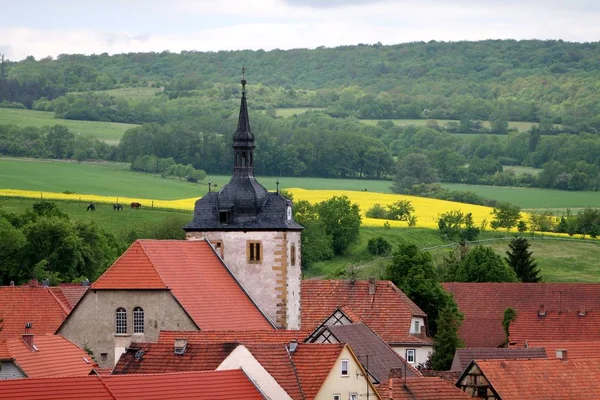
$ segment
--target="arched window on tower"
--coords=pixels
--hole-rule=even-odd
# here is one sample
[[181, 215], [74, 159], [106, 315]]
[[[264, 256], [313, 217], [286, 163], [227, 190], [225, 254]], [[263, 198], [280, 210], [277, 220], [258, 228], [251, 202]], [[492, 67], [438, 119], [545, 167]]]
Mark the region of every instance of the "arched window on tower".
[[116, 334], [126, 334], [127, 332], [127, 314], [125, 309], [121, 307], [120, 307], [116, 309], [115, 315], [116, 331], [115, 329]]
[[246, 162], [246, 154], [244, 151], [242, 154], [242, 167], [247, 167]]
[[140, 307], [135, 307], [133, 311], [133, 332], [134, 334], [138, 333], [144, 333], [144, 310]]

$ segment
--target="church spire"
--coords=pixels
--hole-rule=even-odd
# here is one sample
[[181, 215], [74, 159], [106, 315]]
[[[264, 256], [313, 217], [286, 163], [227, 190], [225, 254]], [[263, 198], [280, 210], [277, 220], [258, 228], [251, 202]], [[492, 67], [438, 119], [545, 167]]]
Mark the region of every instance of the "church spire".
[[242, 86], [242, 95], [238, 122], [238, 126], [233, 138], [234, 160], [234, 172], [241, 169], [245, 170], [248, 174], [252, 174], [253, 168], [253, 149], [255, 148], [254, 141], [254, 136], [251, 131], [246, 98], [246, 92], [245, 87], [247, 82], [245, 79], [245, 68], [242, 68], [242, 78], [241, 82]]

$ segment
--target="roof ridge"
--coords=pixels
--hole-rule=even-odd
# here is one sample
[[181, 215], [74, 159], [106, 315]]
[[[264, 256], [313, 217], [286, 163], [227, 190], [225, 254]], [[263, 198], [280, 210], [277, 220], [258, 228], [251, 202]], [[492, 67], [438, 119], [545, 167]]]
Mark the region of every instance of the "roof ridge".
[[54, 292], [54, 291], [49, 288], [51, 287], [44, 287], [52, 296], [57, 302], [63, 310], [65, 312], [65, 316], [69, 315], [69, 314], [71, 310], [68, 310], [64, 304], [58, 297]]
[[284, 343], [284, 347], [289, 360], [297, 382], [299, 390], [303, 400], [307, 399], [303, 391], [302, 386], [298, 372], [293, 360], [292, 355], [291, 355], [288, 347]]
[[96, 375], [99, 380], [104, 387], [112, 398], [115, 400], [119, 400], [117, 398], [109, 387], [103, 379], [101, 375]]
[[[143, 240], [137, 239], [138, 240], [135, 240], [139, 242], [145, 256], [148, 260], [150, 264], [154, 269], [158, 275], [160, 279], [166, 288], [170, 290], [171, 288], [167, 284], [164, 279], [159, 268], [157, 268], [151, 257], [148, 254], [145, 246], [144, 245]], [[155, 241], [157, 240], [152, 240]]]

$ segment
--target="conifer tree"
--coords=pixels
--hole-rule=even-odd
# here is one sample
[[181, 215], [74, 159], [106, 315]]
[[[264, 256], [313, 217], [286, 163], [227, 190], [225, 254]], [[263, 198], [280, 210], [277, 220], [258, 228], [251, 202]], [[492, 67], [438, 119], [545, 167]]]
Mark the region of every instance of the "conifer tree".
[[507, 251], [505, 259], [509, 265], [513, 268], [519, 279], [523, 282], [541, 282], [542, 279], [539, 275], [539, 271], [537, 264], [532, 256], [532, 252], [528, 250], [530, 246], [529, 242], [524, 237], [518, 237], [511, 240], [509, 244], [510, 251]]
[[442, 309], [439, 315], [437, 322], [438, 330], [434, 337], [433, 352], [431, 359], [432, 368], [439, 371], [450, 369], [456, 349], [462, 347], [463, 343], [458, 334], [458, 331], [464, 317], [458, 310], [456, 304], [453, 302]]

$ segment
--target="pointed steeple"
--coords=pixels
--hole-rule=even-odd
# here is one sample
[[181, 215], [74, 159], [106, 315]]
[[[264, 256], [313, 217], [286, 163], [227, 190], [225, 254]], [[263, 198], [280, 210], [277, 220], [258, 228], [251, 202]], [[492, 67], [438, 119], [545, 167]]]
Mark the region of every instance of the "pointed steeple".
[[234, 135], [234, 142], [233, 147], [235, 148], [239, 146], [251, 147], [254, 148], [254, 136], [251, 131], [249, 118], [247, 106], [245, 87], [247, 82], [245, 79], [245, 68], [242, 68], [242, 78], [241, 82], [242, 86], [242, 95], [237, 130]]

